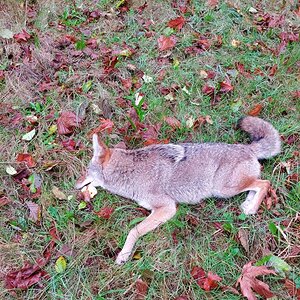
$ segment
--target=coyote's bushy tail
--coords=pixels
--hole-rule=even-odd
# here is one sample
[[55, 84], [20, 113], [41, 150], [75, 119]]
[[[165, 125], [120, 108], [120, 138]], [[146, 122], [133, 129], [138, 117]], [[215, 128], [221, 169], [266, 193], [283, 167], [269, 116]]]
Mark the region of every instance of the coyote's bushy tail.
[[269, 123], [257, 117], [248, 116], [243, 118], [239, 122], [239, 127], [248, 133], [249, 133], [252, 140], [252, 143], [249, 145], [259, 159], [268, 158], [274, 156], [280, 152], [281, 144], [280, 137], [278, 131]]

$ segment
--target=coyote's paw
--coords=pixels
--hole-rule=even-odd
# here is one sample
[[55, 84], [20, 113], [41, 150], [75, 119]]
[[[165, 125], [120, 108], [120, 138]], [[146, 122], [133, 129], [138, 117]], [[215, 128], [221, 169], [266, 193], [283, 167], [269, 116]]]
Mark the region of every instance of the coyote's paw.
[[246, 201], [241, 204], [241, 208], [244, 214], [248, 215], [252, 215], [257, 213], [257, 208], [252, 205], [247, 201]]
[[116, 263], [119, 265], [121, 265], [128, 261], [129, 258], [131, 253], [129, 252], [130, 253], [126, 252], [128, 253], [122, 253], [122, 250], [118, 255], [116, 259]]

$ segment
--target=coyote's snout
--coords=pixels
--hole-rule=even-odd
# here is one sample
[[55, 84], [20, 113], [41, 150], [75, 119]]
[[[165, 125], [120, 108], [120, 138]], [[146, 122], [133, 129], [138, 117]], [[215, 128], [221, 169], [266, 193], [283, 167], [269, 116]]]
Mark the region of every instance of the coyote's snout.
[[126, 262], [131, 254], [135, 243], [139, 237], [154, 229], [174, 216], [176, 212], [176, 203], [183, 203], [196, 204], [208, 197], [228, 198], [245, 191], [250, 191], [241, 206], [244, 214], [255, 214], [268, 190], [270, 181], [260, 179], [260, 166], [258, 159], [272, 157], [280, 152], [280, 138], [278, 133], [271, 124], [257, 117], [244, 117], [239, 123], [240, 128], [249, 133], [252, 139], [252, 143], [248, 145], [239, 144], [209, 143], [200, 144], [194, 143], [154, 145], [134, 150], [128, 150], [116, 148], [111, 149], [99, 140], [98, 135], [93, 135], [93, 147], [94, 153], [85, 175], [77, 181], [76, 188], [81, 188], [88, 184], [101, 187], [113, 193], [133, 200], [152, 212], [149, 216], [130, 231], [123, 248], [116, 260], [118, 264]]

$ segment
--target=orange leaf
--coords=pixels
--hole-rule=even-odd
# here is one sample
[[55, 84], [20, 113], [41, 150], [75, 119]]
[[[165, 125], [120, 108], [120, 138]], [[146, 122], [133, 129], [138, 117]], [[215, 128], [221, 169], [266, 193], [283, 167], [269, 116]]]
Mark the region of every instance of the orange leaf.
[[30, 166], [30, 168], [35, 166], [36, 164], [31, 155], [32, 154], [22, 153], [24, 154], [20, 153], [17, 156], [16, 161], [20, 162], [24, 162], [26, 163], [29, 168]]
[[260, 113], [263, 107], [261, 104], [256, 104], [248, 113], [248, 115], [253, 116], [258, 116]]

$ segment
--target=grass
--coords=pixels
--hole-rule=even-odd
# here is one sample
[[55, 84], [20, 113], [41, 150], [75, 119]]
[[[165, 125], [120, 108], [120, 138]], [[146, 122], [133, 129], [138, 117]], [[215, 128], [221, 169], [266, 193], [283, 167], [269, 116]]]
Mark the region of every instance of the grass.
[[[0, 173], [2, 178], [1, 190], [14, 201], [0, 209], [0, 280], [10, 271], [22, 267], [25, 261], [36, 262], [50, 239], [49, 230], [54, 223], [62, 238], [45, 269], [51, 277], [40, 286], [36, 285], [25, 291], [15, 291], [20, 299], [135, 299], [135, 282], [139, 277], [150, 284], [146, 299], [174, 299], [182, 294], [191, 299], [243, 299], [241, 296], [217, 289], [210, 292], [203, 291], [189, 274], [196, 264], [223, 277], [222, 285], [233, 286], [240, 275], [243, 265], [251, 260], [257, 261], [270, 252], [286, 260], [292, 268], [292, 273], [299, 274], [299, 257], [289, 258], [289, 250], [300, 242], [296, 228], [300, 225], [297, 217], [300, 210], [299, 182], [288, 183], [291, 174], [299, 174], [299, 164], [296, 152], [299, 148], [299, 100], [292, 94], [300, 87], [298, 70], [300, 55], [299, 42], [290, 42], [279, 56], [267, 49], [276, 49], [280, 43], [279, 33], [283, 31], [299, 31], [299, 21], [295, 14], [297, 3], [278, 6], [278, 2], [262, 1], [260, 13], [283, 14], [286, 20], [281, 26], [260, 30], [255, 24], [255, 15], [249, 12], [252, 1], [220, 2], [216, 9], [211, 8], [203, 1], [191, 1], [185, 17], [187, 21], [182, 30], [177, 32], [167, 27], [167, 22], [181, 14], [166, 1], [149, 1], [147, 9], [139, 15], [135, 10], [138, 6], [135, 2], [128, 12], [121, 13], [115, 8], [117, 1], [62, 1], [24, 2], [36, 12], [35, 17], [25, 16], [23, 1], [10, 1], [6, 6], [10, 18], [0, 17], [0, 25], [18, 34], [23, 27], [35, 37], [31, 40], [32, 58], [28, 63], [22, 51], [23, 45], [7, 39], [0, 42], [4, 50], [0, 54], [0, 70], [5, 70], [5, 80], [0, 81], [1, 102], [10, 105], [25, 118], [33, 114], [38, 117], [37, 134], [30, 142], [20, 141], [29, 123], [23, 120], [18, 126], [0, 125], [1, 153]], [[195, 206], [181, 205], [175, 217], [157, 230], [140, 239], [136, 246], [141, 258], [131, 260], [123, 266], [116, 266], [114, 262], [115, 254], [122, 246], [131, 227], [145, 217], [136, 204], [101, 190], [93, 201], [93, 209], [78, 209], [79, 203], [73, 185], [92, 154], [87, 133], [98, 126], [100, 117], [112, 119], [116, 127], [111, 134], [103, 133], [103, 138], [111, 147], [126, 138], [126, 133], [117, 130], [128, 124], [127, 115], [129, 108], [118, 105], [118, 97], [133, 99], [137, 91], [145, 94], [144, 124], [162, 124], [158, 138], [178, 142], [186, 141], [209, 142], [219, 141], [231, 143], [248, 141], [244, 134], [235, 130], [236, 121], [259, 103], [263, 106], [260, 116], [270, 121], [279, 131], [284, 141], [281, 155], [263, 162], [263, 178], [270, 179], [280, 201], [268, 211], [264, 206], [257, 216], [245, 217], [239, 210], [239, 204], [246, 198], [244, 194], [225, 201], [209, 199], [203, 204]], [[38, 164], [34, 169], [43, 179], [41, 196], [35, 202], [40, 205], [42, 212], [40, 225], [30, 220], [26, 202], [29, 198], [21, 199], [22, 189], [5, 171], [7, 165], [18, 166], [14, 159], [18, 153], [31, 153]], [[84, 49], [88, 38], [84, 31], [89, 31], [99, 44], [117, 50], [126, 45], [136, 50], [132, 57], [120, 56], [117, 63], [118, 73], [103, 78], [103, 63], [100, 50], [95, 50], [101, 57], [93, 60], [89, 55], [75, 56], [72, 47], [59, 47], [56, 43], [66, 35], [74, 36], [80, 41], [76, 45], [77, 50]], [[84, 126], [71, 135], [72, 139], [83, 144], [83, 149], [69, 152], [61, 146], [61, 141], [67, 139], [49, 131], [50, 126], [55, 124], [60, 112], [68, 109], [78, 113], [81, 103], [87, 104]], [[193, 45], [196, 32], [207, 36], [210, 41], [217, 35], [222, 36], [222, 46], [214, 46], [198, 55], [185, 54], [185, 48]], [[201, 91], [205, 83], [216, 86], [229, 77], [234, 88], [231, 94], [223, 94], [219, 102], [212, 107], [210, 98]], [[280, 276], [264, 278], [279, 299], [291, 299]], [[172, 35], [177, 36], [177, 45], [169, 52], [160, 53], [156, 43], [159, 35]], [[200, 116], [210, 116], [213, 124], [206, 124], [194, 130], [186, 125], [190, 117], [196, 119]], [[54, 267], [55, 259], [62, 254], [67, 260], [67, 270], [62, 274], [57, 274]], [[109, 220], [99, 218], [93, 213], [106, 205], [116, 209]], [[289, 231], [274, 237], [269, 228], [271, 222], [286, 229], [285, 220], [291, 220]], [[245, 251], [237, 238], [237, 232], [242, 228], [248, 231], [249, 252]], [[143, 84], [134, 91], [127, 91], [120, 82], [127, 77]], [[181, 129], [173, 130], [163, 121], [165, 116], [175, 116], [182, 124]], [[105, 14], [98, 19], [89, 22], [85, 9], [92, 11], [99, 9]], [[236, 62], [242, 63], [253, 76], [249, 79], [236, 72]], [[53, 186], [57, 186], [68, 196], [68, 200], [58, 200], [51, 193]], [[56, 84], [44, 93], [36, 88], [47, 79]], [[65, 66], [56, 70], [53, 61], [56, 54], [62, 54]], [[14, 298], [0, 281], [0, 299]], [[216, 78], [208, 80], [201, 78], [202, 70], [216, 72]], [[143, 145], [143, 139], [127, 140], [127, 146], [135, 148]], [[161, 88], [175, 87], [172, 98], [167, 97], [161, 92]], [[153, 82], [145, 83], [139, 77], [137, 70], [153, 78]], [[54, 161], [58, 163], [51, 171], [45, 171], [45, 164]], [[277, 64], [277, 72], [272, 76], [268, 76], [270, 68]], [[166, 73], [162, 80], [158, 79], [162, 69]], [[196, 225], [189, 221], [190, 215], [197, 220]], [[291, 142], [286, 142], [293, 134], [296, 138]], [[233, 45], [233, 40], [240, 41], [237, 47]], [[177, 244], [171, 237], [176, 232]]]

